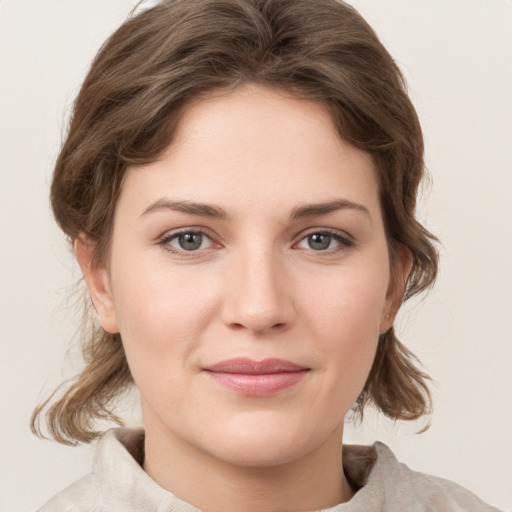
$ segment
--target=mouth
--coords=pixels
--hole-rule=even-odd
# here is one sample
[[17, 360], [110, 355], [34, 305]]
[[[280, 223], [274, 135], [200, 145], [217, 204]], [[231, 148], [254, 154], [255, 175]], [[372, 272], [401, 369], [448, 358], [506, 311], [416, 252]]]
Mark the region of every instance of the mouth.
[[239, 358], [220, 362], [202, 369], [205, 374], [216, 383], [241, 395], [259, 397], [271, 396], [298, 383], [309, 373], [311, 369], [286, 360], [278, 359], [267, 359], [260, 361], [255, 361], [243, 358]]

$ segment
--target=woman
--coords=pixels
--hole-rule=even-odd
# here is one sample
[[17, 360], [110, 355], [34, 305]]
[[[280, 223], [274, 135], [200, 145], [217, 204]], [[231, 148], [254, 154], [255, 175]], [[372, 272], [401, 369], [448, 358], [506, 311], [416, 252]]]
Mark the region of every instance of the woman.
[[52, 205], [58, 223], [72, 241], [100, 324], [92, 328], [85, 353], [86, 366], [76, 382], [46, 412], [51, 435], [60, 442], [88, 442], [100, 435], [94, 429], [94, 419], [116, 419], [111, 404], [133, 382], [140, 391], [145, 432], [121, 428], [101, 436], [92, 472], [40, 510], [418, 510], [494, 510], [468, 491], [448, 481], [418, 474], [399, 464], [386, 446], [342, 447], [344, 417], [351, 408], [360, 414], [370, 402], [392, 419], [417, 419], [431, 410], [427, 378], [393, 332], [393, 321], [402, 301], [430, 287], [438, 271], [434, 239], [414, 218], [416, 195], [423, 172], [423, 144], [419, 124], [398, 69], [367, 24], [348, 5], [332, 0], [176, 0], [162, 3], [127, 21], [108, 41], [97, 56], [77, 98], [69, 132], [57, 162], [52, 185]]

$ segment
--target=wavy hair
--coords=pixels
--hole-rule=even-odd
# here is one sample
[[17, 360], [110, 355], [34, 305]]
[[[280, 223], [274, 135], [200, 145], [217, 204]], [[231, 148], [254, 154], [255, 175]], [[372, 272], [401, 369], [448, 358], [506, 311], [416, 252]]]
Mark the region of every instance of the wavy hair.
[[[51, 190], [51, 202], [56, 221], [72, 243], [82, 234], [94, 244], [93, 265], [103, 265], [107, 260], [116, 203], [127, 167], [151, 163], [171, 143], [182, 113], [190, 101], [206, 93], [252, 83], [287, 91], [297, 96], [323, 102], [331, 112], [340, 137], [372, 155], [375, 163], [388, 244], [392, 262], [400, 246], [410, 252], [413, 267], [406, 284], [404, 300], [429, 288], [436, 278], [438, 258], [434, 243], [436, 239], [415, 218], [417, 190], [425, 172], [422, 131], [401, 72], [370, 26], [352, 7], [338, 0], [166, 0], [129, 18], [101, 47], [76, 98], [66, 137], [55, 165]], [[50, 435], [61, 443], [89, 442], [99, 435], [94, 426], [98, 418], [119, 421], [114, 412], [115, 400], [133, 383], [119, 334], [108, 334], [93, 325], [82, 339], [85, 367], [61, 394], [54, 394], [34, 411], [31, 426], [41, 436], [40, 419], [44, 414]], [[381, 337], [371, 372], [353, 410], [360, 414], [370, 402], [391, 418], [411, 420], [430, 412], [431, 402], [427, 375], [419, 368], [417, 358], [398, 340], [392, 328]]]

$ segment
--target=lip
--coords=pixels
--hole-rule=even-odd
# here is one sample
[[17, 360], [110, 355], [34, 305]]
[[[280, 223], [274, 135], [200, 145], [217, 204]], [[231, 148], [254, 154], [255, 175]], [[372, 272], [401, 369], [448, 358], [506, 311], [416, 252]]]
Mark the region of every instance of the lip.
[[205, 374], [215, 382], [244, 396], [257, 396], [261, 397], [273, 395], [300, 382], [308, 373], [311, 369], [286, 360], [280, 359], [268, 359], [257, 361], [245, 358], [238, 358], [220, 362], [202, 369]]

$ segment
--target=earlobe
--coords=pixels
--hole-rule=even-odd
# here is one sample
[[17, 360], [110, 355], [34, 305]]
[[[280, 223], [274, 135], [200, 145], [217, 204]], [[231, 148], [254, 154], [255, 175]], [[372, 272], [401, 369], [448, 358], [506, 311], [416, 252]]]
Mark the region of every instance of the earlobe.
[[409, 275], [412, 269], [413, 261], [410, 251], [406, 247], [402, 246], [397, 249], [395, 261], [392, 270], [390, 280], [380, 327], [380, 333], [383, 334], [391, 328], [395, 318], [402, 303], [403, 296], [405, 291]]
[[119, 332], [108, 271], [104, 265], [94, 265], [92, 257], [94, 246], [85, 236], [79, 236], [74, 243], [74, 252], [82, 271], [95, 309], [98, 315], [101, 326], [106, 332], [114, 334]]

